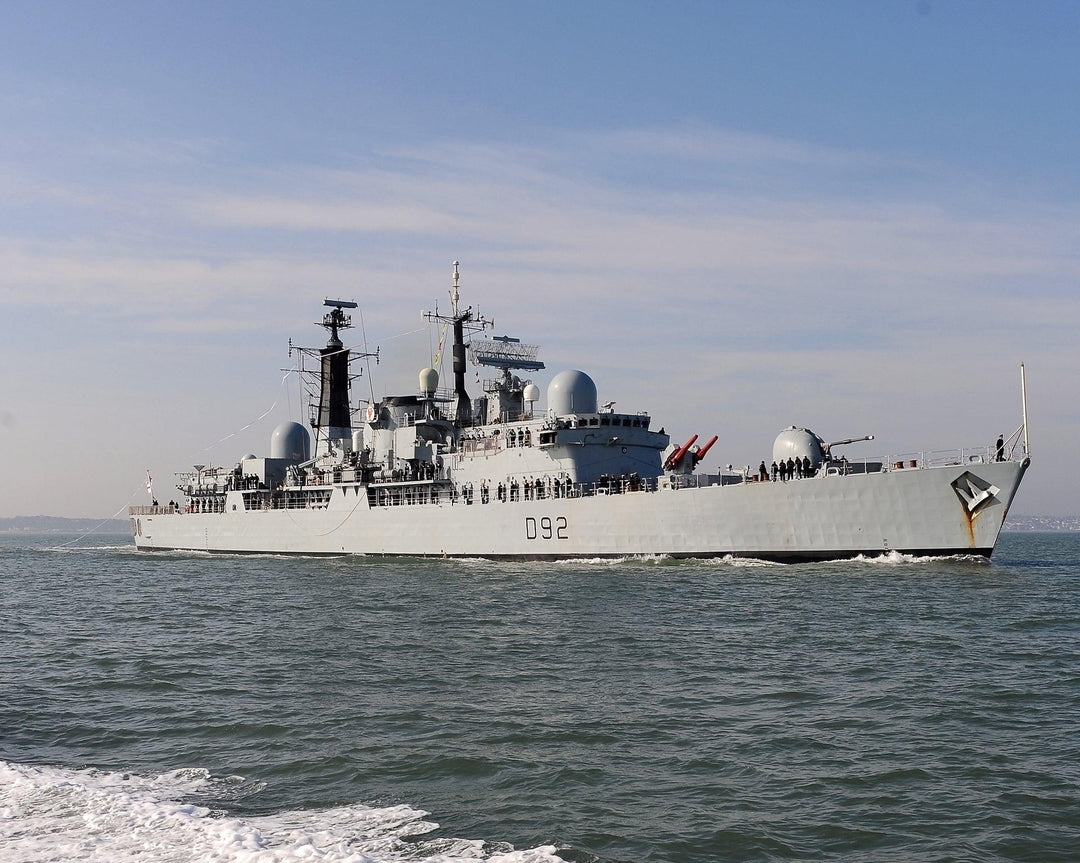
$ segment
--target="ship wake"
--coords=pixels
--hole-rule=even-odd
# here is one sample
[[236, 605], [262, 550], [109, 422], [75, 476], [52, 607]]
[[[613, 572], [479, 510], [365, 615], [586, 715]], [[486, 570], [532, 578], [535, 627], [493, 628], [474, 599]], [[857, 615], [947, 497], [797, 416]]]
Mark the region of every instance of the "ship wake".
[[323, 863], [401, 863], [475, 861], [494, 863], [562, 863], [551, 845], [519, 851], [504, 843], [428, 836], [437, 828], [424, 811], [404, 805], [377, 807], [354, 804], [320, 810], [303, 810], [243, 818], [199, 804], [198, 800], [233, 798], [257, 792], [258, 787], [238, 777], [215, 778], [203, 770], [181, 770], [147, 778], [128, 773], [0, 763], [0, 860], [39, 863], [47, 861], [88, 861], [176, 863], [286, 863], [317, 860]]

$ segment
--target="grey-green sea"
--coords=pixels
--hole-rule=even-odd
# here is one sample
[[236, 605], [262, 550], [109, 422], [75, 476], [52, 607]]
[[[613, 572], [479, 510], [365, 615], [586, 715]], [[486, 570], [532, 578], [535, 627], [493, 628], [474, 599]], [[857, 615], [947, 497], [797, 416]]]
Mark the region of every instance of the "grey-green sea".
[[483, 860], [501, 863], [724, 861], [1071, 861], [1080, 859], [1080, 534], [1005, 533], [992, 560], [885, 557], [824, 564], [770, 565], [752, 561], [627, 560], [508, 564], [478, 560], [246, 557], [138, 553], [124, 536], [0, 536], [0, 861], [217, 861], [354, 863]]

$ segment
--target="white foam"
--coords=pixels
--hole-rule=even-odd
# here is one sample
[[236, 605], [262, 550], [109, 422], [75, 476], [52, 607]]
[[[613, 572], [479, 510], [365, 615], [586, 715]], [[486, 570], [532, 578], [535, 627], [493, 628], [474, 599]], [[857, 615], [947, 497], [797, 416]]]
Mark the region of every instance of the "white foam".
[[926, 555], [922, 556], [907, 554], [892, 550], [876, 555], [861, 555], [845, 560], [835, 561], [839, 563], [852, 563], [890, 565], [922, 564], [946, 562], [959, 563], [971, 563], [984, 564], [988, 563], [988, 559], [980, 555]]
[[752, 557], [739, 557], [727, 555], [719, 559], [723, 564], [737, 568], [758, 568], [762, 567], [785, 568], [785, 564], [775, 562]]
[[457, 861], [487, 861], [491, 863], [562, 863], [552, 845], [519, 851], [506, 844], [494, 847], [484, 841], [422, 837], [439, 826], [425, 819], [428, 813], [403, 805], [378, 808], [355, 804], [323, 810], [304, 810], [241, 818], [183, 800], [243, 781], [239, 776], [216, 780], [203, 770], [180, 770], [148, 778], [125, 773], [14, 764], [0, 761], [0, 861], [7, 863], [66, 863], [71, 860], [98, 863], [303, 863], [450, 863]]

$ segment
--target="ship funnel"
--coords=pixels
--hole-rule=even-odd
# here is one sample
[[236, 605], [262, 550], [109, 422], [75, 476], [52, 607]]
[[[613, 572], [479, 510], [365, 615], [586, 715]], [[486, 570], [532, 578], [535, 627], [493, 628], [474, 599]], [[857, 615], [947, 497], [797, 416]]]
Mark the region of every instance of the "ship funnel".
[[315, 426], [317, 431], [316, 454], [323, 452], [330, 442], [351, 440], [351, 414], [349, 406], [349, 377], [350, 349], [344, 347], [338, 331], [352, 327], [351, 320], [342, 310], [356, 308], [356, 303], [352, 301], [325, 299], [323, 304], [332, 310], [325, 315], [321, 325], [330, 332], [326, 347], [320, 350], [320, 384]]

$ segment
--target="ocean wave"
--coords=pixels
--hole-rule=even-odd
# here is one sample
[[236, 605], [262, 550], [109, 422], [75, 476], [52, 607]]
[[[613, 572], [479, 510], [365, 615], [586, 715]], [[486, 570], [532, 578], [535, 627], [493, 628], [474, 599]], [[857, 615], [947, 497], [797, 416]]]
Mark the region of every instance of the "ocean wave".
[[429, 813], [404, 805], [381, 807], [353, 804], [321, 810], [299, 810], [263, 816], [238, 817], [191, 801], [246, 784], [242, 776], [216, 777], [202, 769], [184, 769], [146, 777], [132, 773], [18, 764], [0, 761], [0, 862], [9, 863], [59, 863], [69, 861], [108, 861], [112, 863], [284, 863], [295, 861], [330, 863], [449, 863], [484, 860], [488, 863], [563, 863], [552, 845], [517, 851], [508, 844], [426, 836], [439, 826], [427, 819]]
[[40, 547], [44, 551], [70, 553], [96, 553], [100, 552], [133, 553], [138, 551], [133, 543], [100, 545], [77, 545], [77, 540], [70, 543]]

